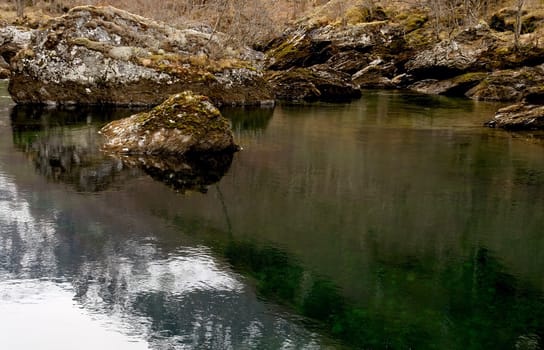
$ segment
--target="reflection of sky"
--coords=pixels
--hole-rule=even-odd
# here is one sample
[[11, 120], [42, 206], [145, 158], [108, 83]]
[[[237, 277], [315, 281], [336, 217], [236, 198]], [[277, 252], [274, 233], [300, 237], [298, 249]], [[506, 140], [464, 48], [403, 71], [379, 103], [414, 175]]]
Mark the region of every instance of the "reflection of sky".
[[[272, 349], [320, 349], [315, 335], [272, 311], [255, 297], [253, 291], [242, 283], [240, 277], [215, 260], [206, 246], [183, 247], [166, 254], [155, 246], [153, 237], [132, 237], [116, 232], [109, 235], [108, 218], [94, 218], [78, 217], [79, 221], [75, 228], [62, 221], [74, 214], [55, 209], [53, 197], [41, 198], [43, 193], [20, 190], [16, 181], [0, 171], [0, 349], [192, 349], [196, 348], [227, 349], [267, 348]], [[97, 225], [106, 232], [103, 243], [96, 246], [83, 245], [65, 250], [67, 242], [96, 229]], [[72, 194], [53, 191], [64, 197]], [[88, 250], [101, 247], [99, 253]]]
[[149, 349], [147, 342], [138, 337], [127, 335], [127, 330], [122, 329], [123, 325], [98, 314], [93, 314], [81, 308], [72, 300], [73, 292], [68, 284], [57, 284], [52, 282], [36, 280], [21, 280], [8, 282], [0, 282], [0, 343], [4, 349], [78, 350], [115, 349]]

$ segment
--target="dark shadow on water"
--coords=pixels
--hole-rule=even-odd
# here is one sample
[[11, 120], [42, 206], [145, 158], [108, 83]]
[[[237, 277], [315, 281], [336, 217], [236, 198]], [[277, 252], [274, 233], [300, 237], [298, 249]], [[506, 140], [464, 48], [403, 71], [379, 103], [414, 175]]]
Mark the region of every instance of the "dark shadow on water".
[[233, 107], [222, 107], [221, 113], [232, 122], [232, 128], [236, 131], [243, 131], [258, 132], [266, 129], [273, 115], [274, 109], [273, 107], [258, 108], [254, 107], [239, 108]]
[[378, 96], [385, 93], [391, 96], [392, 101], [403, 105], [417, 107], [435, 109], [439, 108], [442, 109], [450, 109], [458, 111], [468, 111], [473, 110], [474, 102], [465, 98], [459, 98], [436, 95], [424, 94], [411, 91], [388, 91], [390, 92], [376, 91], [366, 91], [366, 96]]
[[144, 109], [132, 108], [119, 108], [99, 106], [93, 107], [86, 107], [80, 106], [56, 108], [44, 106], [15, 105], [12, 109], [10, 113], [12, 128], [20, 130], [52, 128], [58, 126], [65, 126], [63, 127], [78, 125], [91, 124], [99, 126], [113, 120], [127, 117], [135, 113], [142, 111]]
[[101, 126], [111, 120], [129, 116], [136, 111], [131, 109], [107, 109], [103, 108], [93, 109], [88, 108], [60, 109], [56, 110], [40, 107], [16, 106], [11, 113], [13, 142], [16, 147], [27, 155], [33, 162], [37, 172], [53, 182], [71, 184], [80, 192], [99, 192], [114, 186], [119, 186], [127, 180], [146, 174], [179, 192], [193, 190], [205, 193], [207, 186], [219, 181], [229, 169], [233, 158], [232, 153], [200, 156], [174, 157], [142, 156], [125, 157], [121, 156], [109, 156], [101, 152], [102, 137], [98, 132]]

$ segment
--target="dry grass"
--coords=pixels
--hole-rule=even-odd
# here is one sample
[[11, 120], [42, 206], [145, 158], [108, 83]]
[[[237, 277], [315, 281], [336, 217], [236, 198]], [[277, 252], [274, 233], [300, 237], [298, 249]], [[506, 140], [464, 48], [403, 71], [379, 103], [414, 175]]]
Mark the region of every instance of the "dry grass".
[[[34, 24], [49, 16], [57, 16], [67, 11], [74, 6], [85, 5], [109, 5], [150, 18], [168, 23], [175, 26], [182, 27], [199, 22], [207, 24], [211, 30], [226, 32], [233, 43], [245, 44], [263, 41], [279, 34], [287, 22], [302, 16], [304, 12], [321, 4], [327, 0], [158, 0], [26, 0], [30, 5], [25, 8], [26, 24]], [[0, 0], [0, 21], [12, 23], [17, 22], [14, 0]]]
[[[78, 5], [109, 5], [180, 27], [203, 22], [208, 26], [208, 30], [219, 31], [226, 33], [232, 46], [262, 43], [280, 34], [288, 23], [300, 21], [321, 25], [333, 23], [350, 24], [371, 20], [375, 17], [373, 11], [379, 7], [384, 7], [389, 18], [393, 18], [400, 13], [406, 12], [410, 8], [417, 7], [422, 10], [429, 11], [436, 22], [442, 21], [441, 17], [453, 13], [440, 8], [444, 13], [433, 14], [433, 5], [452, 3], [453, 0], [280, 0], [26, 0], [30, 5], [25, 10], [25, 24], [35, 27], [51, 16], [57, 16]], [[22, 23], [16, 16], [14, 0], [0, 0], [0, 23]], [[490, 7], [486, 10], [489, 14], [501, 7], [513, 5], [516, 0], [494, 0], [485, 2]], [[543, 8], [542, 0], [526, 0], [525, 9]], [[471, 0], [473, 2], [484, 3], [485, 0]], [[484, 12], [478, 15], [488, 20]], [[453, 26], [459, 25], [456, 20]], [[464, 2], [455, 1], [460, 5]]]

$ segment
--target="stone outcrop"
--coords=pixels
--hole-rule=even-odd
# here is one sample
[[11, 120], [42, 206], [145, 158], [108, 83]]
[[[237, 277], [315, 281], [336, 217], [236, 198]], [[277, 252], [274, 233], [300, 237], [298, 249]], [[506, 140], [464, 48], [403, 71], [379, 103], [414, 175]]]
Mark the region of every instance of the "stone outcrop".
[[532, 91], [536, 88], [543, 86], [544, 82], [544, 65], [533, 67], [525, 67], [514, 70], [502, 70], [491, 73], [477, 85], [467, 91], [466, 96], [472, 99], [490, 101], [500, 101], [519, 102], [524, 98]]
[[16, 103], [76, 104], [155, 105], [165, 100], [169, 95], [189, 89], [208, 96], [217, 104], [257, 104], [270, 101], [271, 93], [258, 68], [259, 55], [255, 51], [245, 48], [234, 49], [229, 46], [224, 35], [204, 26], [178, 29], [111, 7], [82, 6], [74, 8], [62, 17], [52, 19], [38, 29], [33, 31], [29, 45], [17, 53], [11, 60], [12, 75], [10, 81], [9, 90]]
[[[267, 79], [272, 85], [277, 98], [283, 100], [346, 100], [359, 97], [360, 93], [353, 91], [361, 87], [392, 87], [391, 79], [396, 75], [396, 68], [390, 57], [403, 45], [399, 27], [382, 20], [342, 25], [334, 23], [323, 26], [314, 27], [310, 19], [306, 19], [294, 29], [287, 30], [282, 36], [272, 41], [266, 48], [267, 61], [269, 72]], [[378, 75], [374, 74], [377, 70], [364, 69], [375, 62], [380, 62]], [[329, 80], [327, 84], [335, 89], [314, 89], [314, 85], [324, 85], [325, 80]], [[323, 93], [323, 90], [329, 90], [333, 93]], [[352, 79], [355, 73], [357, 80]], [[382, 79], [382, 73], [386, 76]]]
[[117, 153], [165, 156], [181, 156], [192, 154], [232, 152], [238, 149], [234, 143], [232, 131], [229, 122], [211, 102], [209, 98], [186, 91], [169, 97], [165, 102], [149, 111], [140, 113], [127, 118], [111, 122], [102, 128], [100, 132], [105, 136], [103, 148], [106, 152]]
[[467, 96], [467, 92], [479, 84], [488, 77], [488, 73], [482, 72], [477, 73], [467, 73], [448, 79], [443, 80], [433, 79], [427, 79], [421, 80], [409, 86], [410, 89], [421, 93], [437, 95], [460, 97]]
[[[507, 28], [497, 30], [496, 23], [489, 25], [483, 21], [463, 29], [459, 28], [452, 29], [446, 34], [445, 27], [440, 36], [436, 31], [437, 25], [447, 26], [446, 22], [437, 24], [424, 9], [414, 9], [400, 13], [393, 11], [379, 11], [379, 18], [367, 16], [374, 11], [365, 4], [355, 1], [352, 8], [339, 6], [341, 1], [337, 0], [319, 8], [307, 17], [300, 20], [280, 37], [270, 42], [266, 49], [268, 68], [282, 72], [292, 70], [288, 81], [296, 86], [294, 72], [305, 73], [300, 68], [325, 71], [331, 70], [351, 75], [351, 83], [361, 88], [406, 88], [424, 93], [451, 96], [462, 96], [478, 100], [503, 101], [521, 101], [530, 89], [543, 83], [540, 65], [544, 62], [544, 45], [537, 39], [544, 31], [544, 22], [536, 15], [524, 14], [524, 21], [528, 26], [523, 32], [532, 34], [522, 35], [519, 47], [514, 46], [513, 33]], [[289, 98], [289, 93], [275, 91], [280, 98]], [[299, 78], [300, 85], [306, 86], [304, 73]], [[277, 78], [277, 74], [268, 74], [267, 78]], [[345, 7], [345, 14], [337, 11]], [[509, 12], [501, 9], [501, 16]], [[276, 88], [285, 85], [273, 84]], [[290, 94], [296, 99], [296, 94]]]
[[294, 68], [284, 71], [270, 72], [267, 76], [268, 81], [272, 86], [278, 100], [289, 100], [295, 102], [300, 102], [305, 101], [309, 102], [318, 100], [325, 101], [346, 101], [352, 99], [358, 98], [362, 95], [360, 89], [352, 83], [350, 75], [332, 70], [327, 68], [317, 68], [317, 66], [313, 66], [309, 68]]
[[502, 129], [515, 131], [524, 130], [539, 130], [544, 129], [544, 105], [535, 105], [524, 103], [519, 103], [498, 110], [498, 111], [492, 120], [487, 122], [486, 125], [490, 127], [502, 128]]
[[428, 50], [424, 50], [413, 57], [405, 64], [406, 73], [410, 74], [418, 80], [425, 79], [447, 79], [463, 73], [488, 70], [490, 67], [488, 52], [496, 46], [499, 39], [494, 35], [486, 24], [482, 22], [475, 26], [464, 30], [451, 39], [440, 41]]

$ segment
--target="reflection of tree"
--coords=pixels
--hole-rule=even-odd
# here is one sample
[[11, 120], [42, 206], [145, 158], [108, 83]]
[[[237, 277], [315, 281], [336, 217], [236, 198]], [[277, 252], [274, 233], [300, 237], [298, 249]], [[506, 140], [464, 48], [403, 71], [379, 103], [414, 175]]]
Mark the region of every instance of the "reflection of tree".
[[246, 131], [253, 132], [255, 133], [263, 130], [267, 128], [269, 122], [273, 115], [274, 108], [255, 108], [250, 107], [242, 108], [225, 107], [221, 109], [222, 114], [229, 119], [235, 132]]
[[[290, 306], [298, 312], [317, 321], [325, 327], [330, 334], [346, 343], [357, 347], [377, 349], [386, 348], [416, 348], [420, 349], [445, 348], [457, 349], [512, 348], [523, 339], [544, 339], [544, 330], [541, 323], [544, 318], [544, 300], [541, 294], [531, 287], [522, 284], [514, 277], [505, 272], [501, 264], [484, 248], [478, 249], [473, 260], [453, 261], [432, 274], [429, 283], [429, 269], [417, 261], [395, 265], [382, 263], [375, 266], [376, 282], [374, 286], [376, 296], [366, 301], [355, 302], [343, 296], [341, 289], [330, 280], [316, 276], [304, 269], [296, 260], [277, 248], [261, 247], [248, 243], [230, 241], [223, 253], [233, 266], [255, 278], [259, 294]], [[443, 290], [440, 300], [429, 300], [427, 305], [411, 305], [410, 295], [432, 290]], [[381, 293], [386, 293], [380, 298], [375, 297]]]
[[70, 110], [44, 109], [43, 107], [15, 106], [11, 114], [13, 139], [16, 146], [32, 159], [38, 173], [46, 177], [50, 181], [73, 184], [78, 191], [91, 192], [102, 191], [114, 183], [135, 175], [131, 172], [125, 170], [121, 161], [117, 159], [104, 157], [100, 151], [101, 138], [98, 132], [99, 124], [112, 117], [113, 112], [102, 109], [78, 109]]

